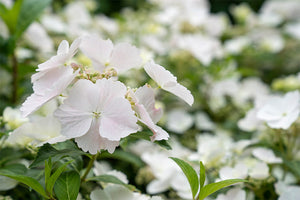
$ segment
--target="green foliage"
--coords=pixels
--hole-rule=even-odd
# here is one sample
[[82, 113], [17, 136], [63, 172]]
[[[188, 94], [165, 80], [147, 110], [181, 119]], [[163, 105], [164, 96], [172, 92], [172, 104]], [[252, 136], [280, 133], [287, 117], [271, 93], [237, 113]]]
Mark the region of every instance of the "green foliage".
[[39, 150], [35, 159], [31, 165], [30, 164], [30, 168], [31, 168], [43, 165], [46, 159], [47, 161], [49, 157], [51, 157], [53, 162], [60, 160], [61, 158], [69, 156], [70, 157], [78, 157], [79, 155], [83, 155], [87, 154], [83, 152], [78, 149], [75, 145], [72, 148], [69, 144], [69, 148], [60, 150], [55, 148], [49, 144], [47, 143], [48, 144], [44, 144]]
[[229, 180], [219, 181], [221, 182], [211, 183], [209, 184], [204, 186], [200, 191], [199, 196], [199, 200], [203, 200], [204, 199], [208, 196], [217, 191], [225, 187], [238, 183], [243, 182], [247, 182], [246, 180], [238, 179], [227, 179]]
[[[202, 162], [200, 162], [200, 180], [198, 180], [198, 176], [196, 172], [193, 168], [193, 167], [184, 161], [180, 159], [172, 157], [170, 157], [171, 159], [175, 161], [180, 168], [181, 168], [188, 180], [190, 185], [193, 197], [193, 200], [198, 199], [198, 200], [202, 200], [213, 193], [225, 187], [232, 185], [236, 183], [245, 182], [247, 182], [247, 180], [239, 179], [230, 179], [214, 183], [211, 183], [204, 186], [205, 178], [205, 168]], [[199, 187], [200, 189], [199, 193], [198, 194]]]
[[206, 177], [205, 172], [205, 168], [202, 162], [200, 160], [200, 174], [199, 178], [200, 186], [200, 191], [203, 187], [205, 182]]
[[73, 162], [73, 160], [70, 161], [65, 163], [58, 168], [51, 176], [51, 172], [52, 166], [51, 158], [49, 158], [48, 163], [46, 160], [45, 165], [45, 180], [46, 190], [48, 194], [49, 194], [51, 198], [53, 194], [53, 188], [56, 181], [62, 173], [63, 173], [69, 163]]
[[24, 165], [22, 168], [22, 165], [9, 165], [11, 166], [6, 166], [6, 168], [4, 168], [0, 169], [0, 175], [8, 177], [13, 179], [26, 185], [34, 190], [44, 197], [47, 198], [48, 198], [48, 196], [45, 191], [45, 190], [41, 184], [36, 180], [33, 178], [29, 176], [23, 175], [26, 174], [26, 169]]
[[199, 185], [198, 176], [195, 170], [189, 164], [184, 161], [177, 158], [171, 157], [170, 158], [174, 161], [175, 161], [180, 168], [181, 168], [188, 180], [190, 185], [193, 197], [194, 200], [196, 196], [199, 188]]
[[124, 186], [130, 190], [134, 191], [138, 190], [135, 187], [135, 186], [128, 184], [125, 183], [116, 177], [111, 175], [102, 175], [93, 177], [87, 179], [87, 181], [98, 181], [108, 183], [112, 183]]
[[54, 186], [54, 190], [56, 195], [59, 200], [76, 200], [77, 197], [79, 192], [80, 186], [80, 177], [78, 173], [74, 171], [70, 171], [62, 174], [57, 180]]
[[11, 35], [13, 35], [14, 39], [17, 40], [23, 33], [34, 20], [36, 20], [43, 11], [51, 2], [51, 0], [17, 0], [11, 9], [6, 8], [3, 4], [0, 4], [0, 16], [9, 29]]

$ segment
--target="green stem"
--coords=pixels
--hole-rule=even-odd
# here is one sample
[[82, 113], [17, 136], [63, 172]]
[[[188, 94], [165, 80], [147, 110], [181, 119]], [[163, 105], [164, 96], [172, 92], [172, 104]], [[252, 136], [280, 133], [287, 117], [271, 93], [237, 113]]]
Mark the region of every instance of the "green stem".
[[81, 182], [85, 182], [86, 177], [93, 166], [95, 160], [97, 159], [98, 153], [94, 155], [93, 155], [90, 160], [87, 167], [85, 172], [81, 179]]

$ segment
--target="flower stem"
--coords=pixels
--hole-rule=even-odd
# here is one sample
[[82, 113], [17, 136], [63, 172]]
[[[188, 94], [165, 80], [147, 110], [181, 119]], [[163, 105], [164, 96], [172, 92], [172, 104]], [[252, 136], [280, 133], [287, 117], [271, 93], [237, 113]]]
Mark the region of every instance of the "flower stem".
[[93, 154], [89, 162], [85, 172], [82, 177], [81, 180], [81, 182], [85, 182], [86, 177], [93, 166], [95, 160], [97, 159], [98, 153], [94, 155]]

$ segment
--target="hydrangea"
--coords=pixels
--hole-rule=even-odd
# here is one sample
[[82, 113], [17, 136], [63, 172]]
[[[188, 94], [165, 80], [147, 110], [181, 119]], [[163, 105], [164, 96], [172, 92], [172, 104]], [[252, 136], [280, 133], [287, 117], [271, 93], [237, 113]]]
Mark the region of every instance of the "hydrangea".
[[288, 129], [291, 125], [294, 122], [298, 119], [300, 110], [300, 95], [298, 91], [294, 91], [288, 93], [282, 97], [274, 97], [268, 102], [258, 111], [257, 116], [260, 119], [266, 122], [271, 128], [280, 129], [280, 128], [284, 129]]

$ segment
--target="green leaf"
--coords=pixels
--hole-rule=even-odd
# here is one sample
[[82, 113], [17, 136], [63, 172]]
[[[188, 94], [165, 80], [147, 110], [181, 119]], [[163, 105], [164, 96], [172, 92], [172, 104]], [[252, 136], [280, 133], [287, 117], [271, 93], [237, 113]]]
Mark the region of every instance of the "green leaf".
[[300, 161], [290, 161], [286, 159], [284, 159], [284, 163], [283, 161], [284, 165], [286, 165], [299, 179], [300, 177]]
[[15, 32], [18, 19], [22, 3], [23, 3], [23, 0], [16, 0], [12, 8], [11, 9], [7, 9], [3, 4], [0, 4], [0, 16], [6, 25], [9, 30], [11, 34], [14, 34]]
[[47, 160], [49, 161], [45, 161], [45, 170], [44, 168], [45, 172], [45, 179], [46, 191], [49, 192], [47, 189], [47, 187], [51, 174], [52, 166], [51, 157]]
[[80, 155], [85, 155], [86, 153], [74, 148], [70, 149], [68, 149], [58, 150], [49, 144], [47, 143], [48, 144], [44, 144], [39, 150], [35, 159], [31, 165], [30, 164], [30, 168], [40, 166], [44, 163], [44, 161], [51, 157], [52, 161], [55, 162], [59, 160], [63, 157], [71, 156], [72, 157], [77, 157]]
[[200, 191], [199, 196], [199, 200], [202, 200], [211, 194], [223, 188], [231, 185], [236, 183], [243, 182], [248, 182], [247, 180], [239, 179], [229, 179], [227, 180], [226, 180], [214, 183], [209, 184], [204, 186]]
[[76, 200], [77, 197], [79, 192], [80, 186], [80, 176], [77, 172], [73, 171], [68, 172], [64, 173], [63, 173], [57, 180], [54, 186], [54, 190], [56, 195], [59, 200]]
[[53, 190], [53, 186], [54, 188], [55, 183], [59, 177], [64, 171], [68, 164], [69, 164], [74, 161], [72, 160], [70, 161], [65, 163], [58, 168], [50, 177], [49, 179], [48, 177], [48, 182], [46, 182], [46, 190], [50, 195], [51, 196], [52, 196]]
[[200, 160], [200, 175], [199, 179], [200, 185], [200, 191], [201, 189], [204, 185], [206, 177], [205, 174], [205, 168], [202, 162]]
[[196, 172], [193, 168], [193, 167], [189, 165], [189, 164], [182, 160], [177, 158], [171, 157], [170, 158], [174, 161], [175, 161], [180, 168], [181, 168], [188, 180], [190, 185], [193, 197], [193, 200], [197, 194], [199, 187], [199, 185], [198, 176]]
[[134, 165], [137, 167], [143, 167], [145, 165], [141, 159], [137, 156], [129, 152], [118, 150], [114, 150], [116, 151], [112, 154], [111, 154], [107, 152], [102, 152], [99, 156], [99, 158], [111, 158], [120, 160], [125, 161]]
[[135, 187], [135, 186], [127, 184], [122, 181], [116, 177], [111, 175], [99, 175], [101, 176], [97, 176], [86, 179], [88, 181], [98, 181], [108, 183], [112, 183], [120, 185], [122, 185], [133, 191], [134, 191], [138, 190]]
[[43, 187], [38, 181], [31, 177], [16, 173], [14, 171], [6, 169], [0, 169], [0, 175], [8, 177], [20, 182], [28, 186], [40, 194], [44, 197], [48, 199], [48, 197]]
[[17, 38], [21, 36], [23, 32], [24, 32], [33, 21], [37, 19], [46, 7], [50, 5], [51, 1], [52, 0], [23, 0], [23, 2], [20, 11], [16, 26], [16, 36]]

